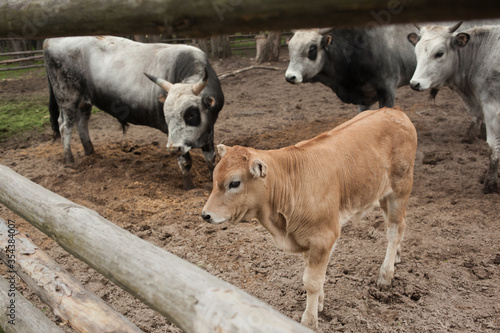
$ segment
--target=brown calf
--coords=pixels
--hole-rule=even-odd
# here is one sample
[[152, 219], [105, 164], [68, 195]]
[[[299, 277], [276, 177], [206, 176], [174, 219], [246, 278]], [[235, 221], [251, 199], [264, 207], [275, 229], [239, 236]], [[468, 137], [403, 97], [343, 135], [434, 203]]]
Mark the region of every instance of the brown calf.
[[360, 220], [370, 208], [379, 203], [388, 225], [387, 230], [388, 245], [385, 259], [381, 267], [378, 286], [383, 289], [390, 287], [394, 274], [394, 262], [399, 261], [400, 244], [405, 228], [405, 208], [412, 188], [414, 163], [417, 144], [416, 130], [407, 116], [401, 110], [385, 108], [375, 111], [366, 111], [328, 132], [290, 147], [267, 151], [237, 146], [232, 148], [219, 144], [218, 149], [222, 158], [214, 170], [214, 183], [213, 190], [202, 212], [202, 217], [208, 222], [216, 224], [228, 221], [256, 218], [271, 234], [277, 246], [288, 252], [303, 253], [305, 264], [303, 280], [307, 295], [307, 305], [301, 321], [306, 326], [317, 329], [318, 311], [322, 311], [324, 296], [323, 287], [327, 265], [343, 224], [351, 219]]

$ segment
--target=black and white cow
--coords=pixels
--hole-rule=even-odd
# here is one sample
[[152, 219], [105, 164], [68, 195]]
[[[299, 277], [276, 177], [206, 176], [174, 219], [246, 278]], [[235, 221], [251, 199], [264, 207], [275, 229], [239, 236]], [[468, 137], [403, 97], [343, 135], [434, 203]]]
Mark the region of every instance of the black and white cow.
[[500, 26], [480, 26], [460, 32], [456, 32], [461, 23], [451, 27], [432, 25], [423, 27], [419, 34], [413, 32], [407, 36], [409, 41], [414, 45], [417, 59], [417, 66], [410, 83], [413, 89], [419, 91], [447, 86], [456, 92], [462, 100], [475, 119], [483, 119], [486, 126], [487, 141], [491, 149], [490, 164], [485, 176], [483, 192], [487, 193], [499, 191], [498, 182], [498, 172], [500, 153]]
[[201, 148], [211, 171], [215, 166], [214, 135], [214, 124], [224, 103], [224, 96], [217, 76], [204, 53], [195, 47], [180, 45], [156, 44], [144, 44], [121, 38], [108, 36], [100, 37], [74, 37], [47, 39], [44, 44], [45, 65], [50, 89], [50, 111], [52, 126], [56, 135], [61, 134], [64, 148], [64, 163], [70, 163], [74, 161], [70, 146], [72, 129], [75, 123], [86, 155], [92, 154], [94, 149], [89, 136], [88, 123], [93, 105], [117, 118], [124, 127], [128, 123], [149, 126], [168, 134], [167, 150], [180, 154], [178, 162], [182, 171], [184, 189], [194, 188], [190, 175], [191, 161], [189, 150], [193, 148]]
[[378, 102], [380, 107], [393, 107], [397, 88], [408, 84], [416, 66], [416, 60], [413, 48], [403, 43], [408, 33], [418, 31], [414, 25], [395, 25], [369, 28], [329, 29], [297, 30], [288, 43], [290, 62], [285, 75], [287, 82], [295, 84], [305, 82], [320, 82], [331, 88], [343, 102], [359, 105], [360, 111], [368, 109], [373, 103]]

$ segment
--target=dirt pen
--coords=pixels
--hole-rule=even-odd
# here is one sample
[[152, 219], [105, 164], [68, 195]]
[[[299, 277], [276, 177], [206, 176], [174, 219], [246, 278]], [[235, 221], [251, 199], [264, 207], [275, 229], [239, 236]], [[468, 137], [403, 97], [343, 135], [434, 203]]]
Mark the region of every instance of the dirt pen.
[[[480, 139], [470, 145], [461, 142], [469, 124], [469, 116], [455, 94], [447, 89], [440, 90], [435, 102], [430, 101], [427, 94], [414, 92], [405, 87], [398, 90], [396, 104], [405, 110], [418, 129], [419, 143], [416, 161], [414, 189], [408, 206], [408, 224], [403, 244], [402, 263], [397, 265], [392, 290], [385, 292], [377, 291], [375, 282], [385, 249], [385, 229], [381, 212], [377, 209], [359, 224], [346, 224], [328, 268], [325, 289], [325, 309], [320, 315], [319, 329], [323, 332], [343, 331], [348, 332], [492, 332], [500, 330], [500, 266], [500, 219], [498, 214], [499, 194], [482, 195], [480, 179], [488, 164], [488, 145]], [[50, 132], [34, 133], [26, 140], [13, 140], [1, 143], [0, 162], [38, 184], [80, 205], [90, 208], [119, 227], [160, 248], [168, 251], [258, 298], [298, 322], [305, 306], [305, 292], [302, 284], [303, 258], [277, 250], [267, 232], [255, 220], [237, 224], [208, 225], [199, 216], [212, 186], [201, 152], [194, 152], [193, 163], [195, 190], [183, 191], [176, 158], [165, 153], [166, 137], [155, 129], [132, 126], [124, 137], [119, 124], [107, 114], [97, 113], [91, 117], [90, 131], [97, 153], [86, 158], [77, 139], [72, 143], [76, 153], [76, 166], [63, 167], [61, 142], [51, 142]], [[288, 85], [283, 78], [288, 61], [285, 55], [280, 63], [273, 64], [279, 71], [250, 70], [222, 80], [227, 102], [216, 124], [215, 140], [230, 145], [239, 144], [265, 149], [279, 148], [314, 136], [354, 116], [357, 112], [357, 106], [343, 104], [325, 87], [319, 84]], [[16, 221], [18, 228], [77, 280], [145, 332], [180, 332], [179, 328], [61, 248], [46, 236], [1, 205], [0, 217]], [[47, 91], [46, 79], [34, 76], [0, 83], [0, 94], [15, 94], [19, 86], [29, 85], [35, 90]], [[254, 64], [250, 58], [235, 58], [212, 62], [217, 73], [231, 72]], [[19, 286], [24, 296], [42, 310], [46, 307], [21, 281]], [[44, 312], [66, 332], [74, 332], [48, 309]], [[153, 280], [149, 278], [139, 282], [149, 285]], [[143, 249], [134, 250], [140, 258]]]

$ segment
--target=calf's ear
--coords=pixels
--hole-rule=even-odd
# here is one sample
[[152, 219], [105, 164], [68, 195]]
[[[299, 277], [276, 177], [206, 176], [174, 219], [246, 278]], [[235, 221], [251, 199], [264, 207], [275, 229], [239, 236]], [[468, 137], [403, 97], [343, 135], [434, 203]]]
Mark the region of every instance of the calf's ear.
[[212, 109], [216, 105], [216, 101], [213, 97], [209, 96], [207, 96], [203, 98], [203, 102], [204, 106], [208, 109]]
[[253, 176], [254, 178], [261, 177], [265, 177], [267, 174], [268, 168], [266, 164], [262, 161], [258, 159], [257, 159], [253, 161], [251, 166], [250, 168], [250, 172]]
[[466, 33], [458, 33], [454, 38], [454, 44], [459, 47], [464, 47], [468, 43], [470, 39], [470, 35]]
[[328, 34], [324, 35], [323, 35], [321, 39], [321, 45], [324, 49], [325, 48], [330, 44], [332, 43], [332, 36]]
[[162, 104], [164, 104], [164, 103], [166, 99], [166, 94], [164, 93], [160, 93], [157, 98], [157, 101]]
[[415, 46], [418, 42], [420, 40], [420, 36], [415, 33], [410, 33], [407, 37], [408, 40]]
[[217, 145], [218, 155], [219, 153], [220, 157], [222, 157], [226, 154], [229, 147], [228, 147], [223, 144], [218, 144], [220, 145]]

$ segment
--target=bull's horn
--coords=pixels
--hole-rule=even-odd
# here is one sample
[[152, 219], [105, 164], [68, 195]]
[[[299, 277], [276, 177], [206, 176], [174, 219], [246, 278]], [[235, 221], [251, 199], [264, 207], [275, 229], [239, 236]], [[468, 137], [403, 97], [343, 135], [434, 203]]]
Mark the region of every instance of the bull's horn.
[[420, 31], [421, 30], [421, 26], [419, 24], [415, 23], [414, 22], [414, 26]]
[[327, 27], [329, 28], [324, 28], [318, 29], [318, 33], [321, 35], [323, 35], [327, 34], [335, 29], [332, 27]]
[[204, 68], [204, 74], [202, 78], [196, 83], [192, 86], [192, 91], [195, 96], [199, 95], [206, 86], [208, 81], [208, 74], [206, 68]]
[[453, 26], [449, 28], [449, 32], [452, 33], [456, 31], [461, 25], [464, 22], [462, 21], [459, 22]]
[[150, 80], [159, 86], [163, 89], [168, 93], [171, 88], [173, 85], [173, 84], [165, 80], [152, 75], [150, 75], [146, 73], [144, 73]]

